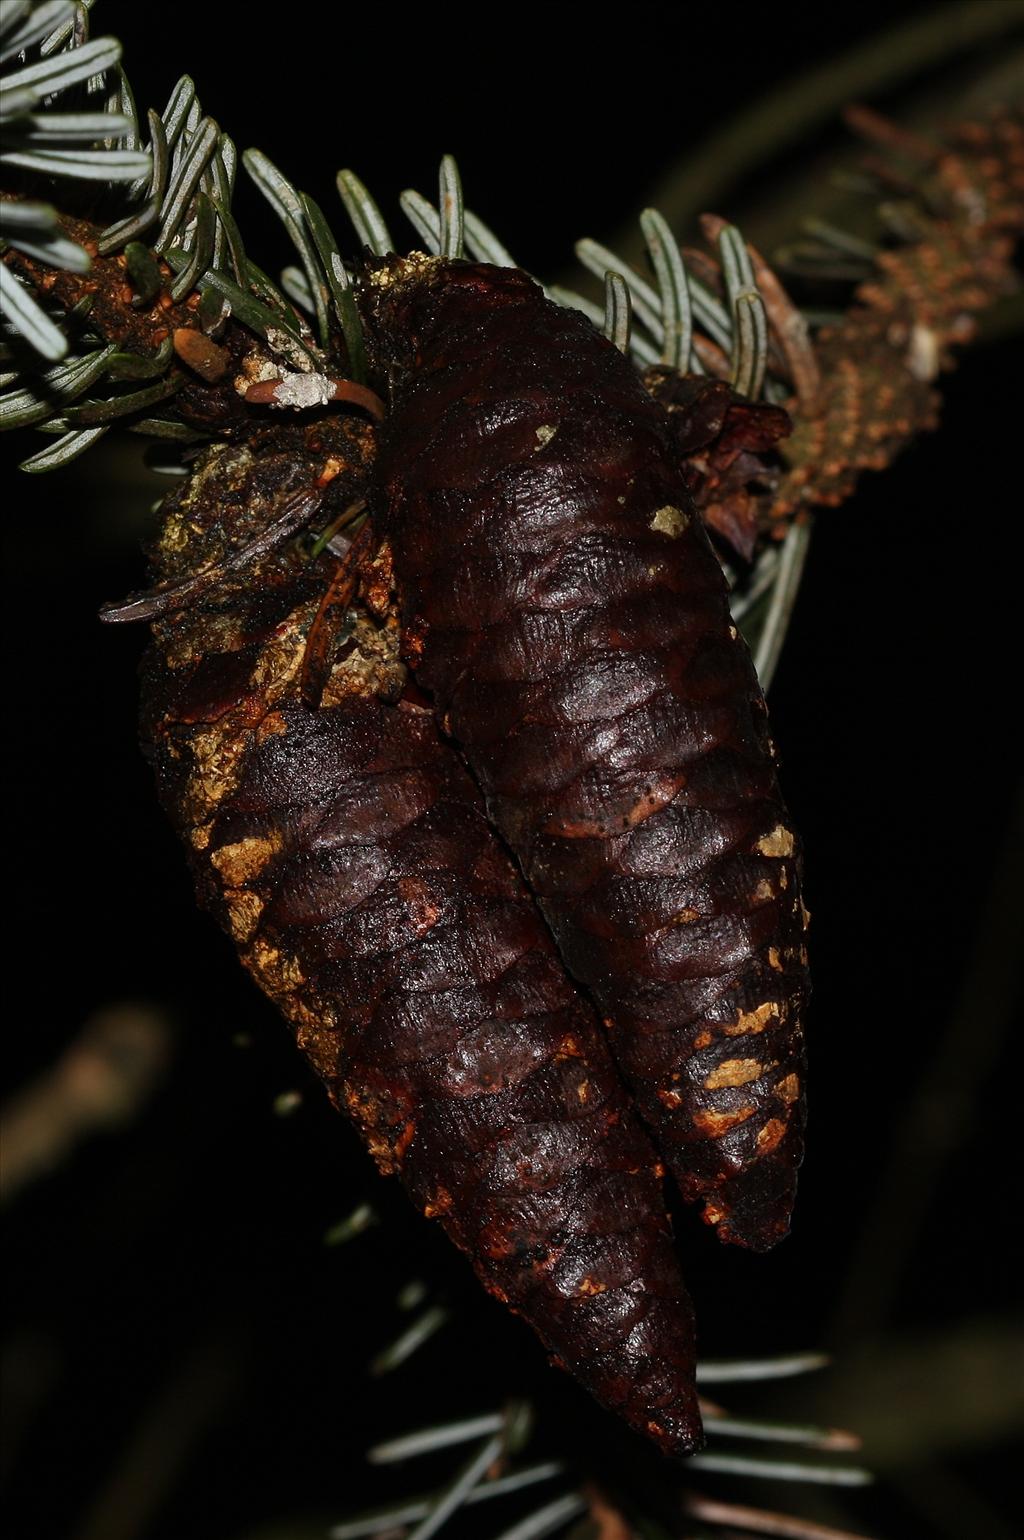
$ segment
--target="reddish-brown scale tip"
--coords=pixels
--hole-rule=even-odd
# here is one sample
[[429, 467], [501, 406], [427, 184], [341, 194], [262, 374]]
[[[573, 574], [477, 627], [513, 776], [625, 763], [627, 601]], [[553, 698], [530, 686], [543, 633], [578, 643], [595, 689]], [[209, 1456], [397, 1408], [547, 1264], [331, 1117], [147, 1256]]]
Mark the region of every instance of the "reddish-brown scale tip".
[[561, 1304], [541, 1323], [542, 1335], [595, 1397], [668, 1457], [684, 1458], [703, 1446], [703, 1431], [694, 1373], [696, 1351], [692, 1310], [686, 1297], [678, 1292], [677, 1265], [668, 1228], [646, 1222], [620, 1233], [614, 1245], [616, 1271], [630, 1281], [589, 1296], [577, 1294], [567, 1310]]
[[723, 1243], [737, 1245], [755, 1253], [763, 1253], [772, 1249], [789, 1234], [789, 1217], [779, 1218], [736, 1213], [725, 1219], [717, 1221], [717, 1237]]
[[695, 1408], [680, 1417], [668, 1417], [649, 1421], [643, 1431], [667, 1458], [686, 1460], [704, 1448], [706, 1441], [699, 1412]]
[[788, 1236], [795, 1197], [801, 1150], [786, 1149], [786, 1144], [799, 1144], [799, 1136], [779, 1146], [780, 1159], [767, 1158], [722, 1184], [706, 1202], [703, 1215], [706, 1222], [716, 1226], [717, 1237], [725, 1243], [738, 1245], [755, 1252], [766, 1252]]

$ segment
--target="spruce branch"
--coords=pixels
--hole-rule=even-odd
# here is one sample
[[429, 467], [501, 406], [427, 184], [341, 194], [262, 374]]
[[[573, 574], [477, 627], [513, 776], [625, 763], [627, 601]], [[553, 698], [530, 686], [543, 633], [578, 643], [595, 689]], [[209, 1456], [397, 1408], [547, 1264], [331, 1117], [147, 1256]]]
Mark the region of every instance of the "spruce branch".
[[[6, 100], [29, 145], [71, 137], [62, 185], [95, 195], [99, 167], [108, 164], [103, 196], [121, 198], [120, 216], [105, 224], [88, 212], [27, 200], [21, 185], [1, 196], [7, 248], [0, 272], [11, 340], [0, 412], [2, 427], [32, 426], [58, 442], [23, 463], [28, 470], [48, 469], [83, 452], [112, 425], [189, 444], [216, 435], [246, 433], [261, 406], [347, 398], [377, 412], [349, 267], [323, 212], [259, 150], [246, 151], [242, 164], [283, 225], [299, 259], [276, 284], [251, 259], [231, 208], [237, 161], [233, 141], [203, 112], [191, 77], [181, 77], [162, 113], [148, 112], [144, 145], [115, 41], [89, 42], [86, 11], [64, 3], [8, 18]], [[876, 205], [877, 239], [866, 241], [819, 221], [782, 257], [798, 281], [854, 280], [846, 308], [825, 325], [800, 309], [766, 260], [726, 220], [705, 214], [701, 227], [709, 247], [681, 247], [658, 209], [640, 215], [651, 277], [594, 240], [580, 241], [577, 256], [605, 287], [604, 303], [555, 287], [549, 297], [584, 310], [637, 364], [649, 389], [673, 412], [681, 379], [721, 381], [740, 399], [785, 407], [793, 425], [789, 436], [752, 417], [745, 445], [719, 427], [698, 451], [704, 517], [722, 540], [723, 563], [734, 587], [734, 615], [752, 647], [766, 687], [776, 666], [806, 558], [811, 509], [847, 500], [864, 470], [884, 468], [910, 439], [937, 423], [936, 377], [973, 333], [973, 315], [1013, 289], [1013, 240], [1024, 225], [1024, 117], [1006, 110], [927, 143], [861, 109], [850, 113], [851, 126], [885, 154], [869, 163], [863, 186]], [[442, 163], [436, 204], [411, 189], [399, 201], [427, 252], [509, 264], [514, 260], [498, 237], [465, 207], [457, 167], [450, 155]], [[397, 246], [382, 213], [358, 175], [346, 168], [336, 180], [357, 243], [381, 259]], [[24, 91], [48, 89], [47, 108], [84, 89], [104, 92], [102, 113], [29, 112]], [[8, 170], [53, 195], [52, 165], [19, 148]], [[36, 350], [43, 367], [32, 367], [19, 343]], [[45, 369], [71, 353], [67, 371]]]
[[[250, 257], [231, 208], [237, 158], [232, 140], [201, 110], [191, 78], [179, 80], [163, 113], [149, 113], [144, 144], [115, 42], [88, 38], [85, 9], [59, 0], [45, 6], [9, 5], [0, 34], [6, 74], [1, 109], [13, 148], [0, 156], [5, 175], [0, 301], [6, 321], [0, 427], [31, 427], [57, 440], [24, 463], [27, 470], [45, 470], [83, 452], [113, 425], [186, 444], [247, 433], [265, 406], [303, 399], [295, 379], [326, 400], [353, 399], [371, 410], [370, 372], [348, 264], [322, 211], [259, 150], [246, 150], [241, 162], [290, 235], [297, 261], [276, 285]], [[879, 162], [866, 185], [878, 203], [879, 241], [866, 243], [819, 222], [790, 258], [797, 277], [847, 279], [857, 285], [837, 319], [822, 326], [797, 307], [766, 260], [720, 217], [704, 216], [705, 249], [683, 248], [656, 208], [640, 215], [650, 271], [642, 273], [595, 241], [580, 242], [579, 259], [605, 286], [605, 303], [551, 289], [553, 297], [584, 309], [637, 364], [671, 411], [679, 376], [722, 406], [721, 421], [697, 449], [710, 524], [733, 547], [734, 613], [754, 643], [762, 681], [771, 678], [796, 594], [809, 536], [808, 510], [848, 499], [863, 469], [884, 467], [913, 436], [936, 422], [935, 380], [971, 335], [973, 315], [1011, 290], [1013, 237], [1024, 227], [1024, 126], [1009, 112], [951, 130], [941, 143], [924, 144], [860, 112], [853, 126], [910, 167], [899, 175]], [[508, 1409], [463, 1422], [482, 1443], [442, 1492], [375, 1516], [371, 1525], [414, 1525], [423, 1540], [463, 1507], [559, 1477], [566, 1469], [557, 1459], [494, 1474], [507, 1450]], [[410, 190], [400, 204], [428, 252], [512, 265], [507, 247], [464, 205], [457, 166], [444, 157], [436, 204]], [[731, 1453], [701, 1457], [693, 1469], [853, 1484], [864, 1477], [858, 1467], [793, 1465]], [[712, 1437], [803, 1443], [829, 1452], [854, 1446], [851, 1435], [709, 1414]], [[354, 230], [348, 241], [383, 256], [395, 246], [379, 209], [353, 172], [342, 171], [338, 183]], [[802, 1521], [693, 1497], [688, 1512], [705, 1522], [793, 1536], [834, 1533]], [[406, 1360], [449, 1319], [445, 1307], [430, 1303], [375, 1361], [380, 1373]], [[508, 1535], [551, 1534], [597, 1504], [575, 1488], [548, 1502]], [[703, 1365], [705, 1384], [791, 1372], [777, 1364]], [[462, 1442], [443, 1427], [407, 1436], [397, 1458]], [[358, 520], [363, 508], [355, 503], [310, 546], [314, 556]], [[724, 428], [764, 433], [730, 460]], [[131, 612], [151, 615], [183, 598], [167, 589]], [[360, 1208], [333, 1238], [346, 1239], [373, 1221]], [[781, 407], [795, 423], [792, 437], [771, 438]], [[274, 537], [291, 538], [303, 510], [290, 509]], [[343, 397], [338, 375], [364, 392]], [[335, 1534], [369, 1533], [351, 1521]]]
[[[857, 1536], [813, 1524], [802, 1518], [712, 1500], [696, 1488], [691, 1477], [705, 1473], [814, 1486], [858, 1487], [872, 1480], [866, 1470], [827, 1458], [813, 1463], [766, 1455], [754, 1459], [742, 1449], [745, 1443], [802, 1445], [830, 1456], [858, 1449], [859, 1439], [844, 1430], [797, 1426], [768, 1419], [736, 1418], [713, 1403], [703, 1402], [706, 1432], [714, 1450], [691, 1458], [681, 1484], [670, 1476], [656, 1501], [651, 1493], [618, 1492], [615, 1479], [579, 1481], [566, 1458], [541, 1458], [517, 1467], [513, 1457], [526, 1448], [534, 1430], [531, 1405], [513, 1400], [501, 1409], [447, 1423], [437, 1423], [386, 1439], [365, 1452], [369, 1464], [390, 1468], [448, 1450], [457, 1451], [454, 1476], [436, 1491], [349, 1517], [329, 1529], [333, 1540], [350, 1540], [387, 1534], [407, 1539], [439, 1533], [464, 1508], [530, 1490], [534, 1485], [562, 1480], [562, 1494], [544, 1500], [504, 1535], [557, 1534], [572, 1517], [585, 1513], [612, 1526], [606, 1532], [629, 1537], [648, 1533], [660, 1499], [714, 1526], [733, 1526], [782, 1535], [835, 1536], [835, 1540], [864, 1540]], [[757, 1359], [704, 1365], [702, 1379], [736, 1383], [776, 1380], [823, 1367], [822, 1355], [803, 1353], [775, 1359]], [[477, 1448], [467, 1462], [462, 1452], [468, 1444]]]

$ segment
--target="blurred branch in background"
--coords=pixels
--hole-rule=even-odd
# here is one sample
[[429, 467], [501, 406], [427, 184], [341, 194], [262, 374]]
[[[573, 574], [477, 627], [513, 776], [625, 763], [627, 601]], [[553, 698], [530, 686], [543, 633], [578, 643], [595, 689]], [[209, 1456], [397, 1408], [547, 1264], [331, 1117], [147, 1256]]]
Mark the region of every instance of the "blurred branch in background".
[[[981, 1317], [944, 1325], [932, 1331], [895, 1331], [839, 1360], [828, 1379], [796, 1386], [787, 1400], [791, 1415], [827, 1421], [837, 1408], [862, 1437], [867, 1459], [881, 1475], [907, 1464], [1010, 1442], [1024, 1429], [1024, 1329], [1018, 1321]], [[776, 1395], [773, 1410], [782, 1415]]]
[[217, 1322], [207, 1337], [198, 1343], [182, 1364], [174, 1370], [139, 1417], [131, 1435], [115, 1454], [114, 1464], [77, 1532], [74, 1540], [136, 1540], [147, 1533], [161, 1507], [180, 1480], [184, 1466], [209, 1430], [223, 1415], [232, 1394], [237, 1393], [244, 1338], [232, 1323]]
[[[893, 1327], [870, 1342], [856, 1339], [847, 1343], [831, 1375], [774, 1388], [771, 1415], [812, 1422], [840, 1417], [862, 1435], [865, 1461], [891, 1490], [897, 1491], [932, 1536], [963, 1540], [1012, 1540], [1016, 1532], [992, 1503], [984, 1481], [959, 1474], [957, 1464], [1013, 1447], [1024, 1430], [1024, 1329], [1018, 1319], [974, 1315], [965, 1320], [944, 1323], [930, 1330]], [[839, 1525], [847, 1516], [838, 1506], [832, 1516]]]
[[[1011, 1027], [1024, 969], [1019, 944], [1019, 898], [1024, 861], [1024, 797], [1019, 792], [987, 892], [977, 905], [974, 935], [956, 1000], [942, 1034], [928, 1034], [929, 1046], [920, 1077], [910, 1094], [905, 1116], [895, 1127], [886, 1174], [869, 1209], [846, 1275], [830, 1339], [843, 1356], [853, 1341], [868, 1339], [883, 1326], [932, 1204], [941, 1198], [943, 1168], [965, 1141], [981, 1109], [981, 1097]], [[1024, 1406], [1024, 1368], [1021, 1364], [1020, 1387]]]
[[0, 1112], [0, 1140], [3, 1157], [0, 1167], [0, 1201], [6, 1204], [33, 1181], [53, 1170], [70, 1157], [78, 1144], [92, 1134], [130, 1123], [140, 1112], [166, 1071], [171, 1052], [171, 1025], [166, 1015], [153, 1005], [126, 1003], [107, 1007], [89, 1019], [54, 1067], [11, 1099]]
[[741, 1505], [719, 1501], [692, 1493], [686, 1500], [685, 1507], [689, 1516], [710, 1524], [731, 1526], [729, 1533], [768, 1535], [787, 1540], [863, 1540], [847, 1530], [841, 1530], [796, 1516], [776, 1513]]
[[[703, 211], [729, 200], [730, 189], [746, 175], [763, 168], [769, 157], [806, 141], [818, 127], [835, 124], [838, 108], [863, 96], [884, 93], [978, 47], [1012, 35], [1024, 22], [1024, 0], [958, 0], [938, 5], [921, 16], [899, 24], [818, 65], [815, 70], [785, 77], [776, 89], [760, 97], [725, 122], [723, 127], [695, 146], [692, 153], [655, 184], [650, 201], [659, 208], [673, 228], [685, 232]], [[618, 243], [631, 258], [641, 254], [635, 230], [628, 229]], [[1024, 62], [1019, 52], [1004, 61], [1004, 72], [1010, 77]], [[821, 186], [803, 190], [820, 203]], [[740, 212], [731, 201], [729, 210], [735, 220]], [[772, 181], [772, 202], [781, 189]]]

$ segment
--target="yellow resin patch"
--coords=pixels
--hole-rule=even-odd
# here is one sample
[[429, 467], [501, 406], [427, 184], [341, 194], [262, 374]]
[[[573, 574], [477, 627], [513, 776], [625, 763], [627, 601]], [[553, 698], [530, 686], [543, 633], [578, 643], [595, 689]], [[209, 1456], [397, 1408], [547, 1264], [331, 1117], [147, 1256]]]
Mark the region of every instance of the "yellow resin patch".
[[736, 1109], [719, 1111], [711, 1110], [703, 1110], [694, 1113], [693, 1122], [699, 1130], [710, 1137], [719, 1137], [745, 1121], [755, 1112], [755, 1108], [751, 1103]]
[[257, 927], [264, 905], [258, 895], [244, 891], [234, 890], [225, 892], [224, 896], [227, 907], [227, 916], [232, 936], [238, 944], [248, 942]]
[[754, 847], [758, 853], [769, 856], [782, 857], [793, 856], [795, 848], [794, 836], [791, 831], [782, 825], [777, 825], [770, 833], [762, 837]]
[[787, 1126], [785, 1122], [779, 1119], [772, 1119], [760, 1130], [757, 1136], [757, 1144], [760, 1154], [768, 1154], [778, 1146], [785, 1134]]
[[236, 843], [225, 845], [210, 853], [210, 861], [228, 886], [237, 888], [245, 885], [258, 875], [280, 848], [280, 838], [252, 836]]
[[800, 1080], [796, 1074], [790, 1074], [780, 1081], [776, 1089], [776, 1093], [788, 1106], [796, 1101], [800, 1093]]
[[656, 511], [650, 521], [649, 527], [653, 530], [663, 533], [674, 540], [689, 526], [689, 516], [685, 512], [671, 505], [666, 505]]
[[740, 1011], [733, 1023], [725, 1025], [723, 1029], [726, 1035], [733, 1036], [748, 1034], [756, 1034], [764, 1031], [773, 1016], [784, 1016], [784, 1009], [778, 1002], [769, 1000], [749, 1011]]
[[704, 1086], [709, 1090], [737, 1087], [757, 1079], [763, 1073], [763, 1066], [759, 1060], [750, 1058], [735, 1058], [722, 1061], [705, 1079]]

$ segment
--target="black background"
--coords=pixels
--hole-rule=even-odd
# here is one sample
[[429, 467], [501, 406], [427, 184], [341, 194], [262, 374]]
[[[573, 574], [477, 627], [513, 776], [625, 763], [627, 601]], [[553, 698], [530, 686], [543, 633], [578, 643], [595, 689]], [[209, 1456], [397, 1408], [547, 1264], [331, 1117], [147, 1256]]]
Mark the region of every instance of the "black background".
[[[544, 1359], [525, 1330], [479, 1293], [464, 1263], [373, 1169], [210, 923], [195, 911], [183, 862], [158, 812], [135, 741], [137, 632], [99, 627], [97, 604], [141, 585], [138, 543], [154, 493], [110, 440], [78, 466], [44, 479], [6, 477], [5, 808], [12, 911], [4, 927], [10, 1085], [44, 1073], [93, 1010], [114, 999], [156, 1000], [175, 1022], [172, 1068], [138, 1123], [92, 1142], [18, 1199], [8, 1215], [9, 1512], [14, 1535], [102, 1540], [269, 1536], [298, 1540], [358, 1505], [443, 1479], [452, 1460], [400, 1474], [367, 1471], [361, 1453], [375, 1437], [491, 1407], [522, 1390], [538, 1403], [537, 1456], [561, 1451], [652, 1484], [665, 1478]], [[764, 1259], [720, 1248], [690, 1215], [677, 1224], [708, 1357], [834, 1346], [839, 1368], [816, 1389], [732, 1397], [733, 1408], [864, 1421], [885, 1483], [836, 1507], [812, 1492], [703, 1483], [729, 1499], [768, 1501], [890, 1536], [1009, 1536], [1007, 1409], [991, 1426], [888, 1449], [884, 1427], [914, 1415], [927, 1385], [951, 1400], [981, 1393], [1018, 1290], [1006, 1177], [1016, 1155], [1019, 1090], [1009, 1065], [1015, 884], [1010, 831], [1019, 779], [1019, 687], [1013, 682], [1021, 579], [1011, 548], [1019, 501], [1019, 341], [979, 345], [946, 384], [943, 427], [816, 526], [804, 587], [771, 700], [786, 792], [806, 844], [815, 977], [811, 1138], [793, 1236]], [[470, 200], [530, 270], [557, 275], [581, 233], [611, 238], [666, 173], [750, 102], [895, 22], [958, 8], [867, 3], [815, 17], [792, 4], [737, 14], [723, 7], [649, 6], [608, 19], [581, 8], [397, 11], [181, 4], [162, 13], [103, 0], [93, 29], [118, 34], [140, 103], [162, 105], [183, 69], [195, 76], [203, 104], [242, 145], [256, 144], [333, 212], [333, 171], [352, 164], [400, 228], [396, 194], [410, 184], [430, 194], [441, 152], [457, 154]], [[365, 1362], [405, 1324], [394, 1297], [414, 1277], [451, 1306], [455, 1320], [399, 1372], [367, 1381]], [[846, 140], [831, 121], [719, 194], [723, 211], [758, 210]], [[238, 214], [250, 249], [271, 272], [288, 259], [284, 241], [247, 186]], [[324, 1230], [368, 1196], [386, 1223], [348, 1246], [325, 1248]], [[954, 93], [999, 53], [980, 50], [927, 79]], [[273, 1098], [294, 1086], [304, 1094], [296, 1114], [275, 1116]], [[905, 1377], [857, 1371], [907, 1353]], [[940, 1348], [955, 1338], [968, 1344], [943, 1381]], [[502, 1522], [477, 1516], [460, 1534], [496, 1534]], [[906, 93], [870, 98], [899, 112]]]

